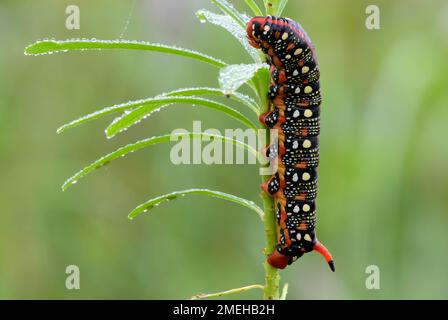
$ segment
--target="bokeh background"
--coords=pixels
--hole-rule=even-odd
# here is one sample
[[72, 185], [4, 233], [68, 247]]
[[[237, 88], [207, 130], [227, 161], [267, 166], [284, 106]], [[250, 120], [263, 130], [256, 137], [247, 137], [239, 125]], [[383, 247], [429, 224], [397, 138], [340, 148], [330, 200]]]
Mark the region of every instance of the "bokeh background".
[[[194, 196], [168, 203], [132, 221], [127, 219], [127, 213], [142, 201], [167, 192], [193, 187], [205, 187], [239, 195], [260, 202], [258, 168], [254, 165], [203, 165], [175, 166], [169, 162], [170, 145], [166, 144], [139, 151], [88, 176], [64, 193], [59, 186], [72, 174], [95, 159], [127, 143], [180, 128], [192, 129], [192, 120], [203, 120], [203, 128], [236, 128], [238, 123], [215, 112], [191, 107], [166, 109], [111, 140], [106, 140], [103, 129], [113, 118], [105, 118], [59, 135], [54, 130], [63, 123], [105, 106], [154, 95], [178, 88], [196, 86], [217, 86], [218, 69], [193, 60], [147, 52], [124, 51], [78, 52], [38, 57], [23, 56], [23, 47], [39, 38], [50, 37], [61, 39], [76, 37], [115, 39], [119, 37], [131, 13], [123, 38], [159, 42], [198, 50], [218, 57], [229, 63], [249, 62], [249, 58], [235, 40], [219, 27], [199, 23], [194, 14], [197, 9], [206, 8], [219, 12], [208, 1], [150, 0], [121, 1], [41, 0], [0, 2], [0, 298], [33, 298], [92, 299], [97, 298], [184, 299], [200, 292], [212, 292], [263, 282], [263, 227], [254, 213], [242, 207], [220, 200]], [[288, 4], [285, 15], [302, 23], [315, 44], [321, 66], [323, 94], [318, 232], [320, 239], [332, 250], [338, 271], [333, 275], [318, 254], [310, 254], [280, 274], [290, 285], [289, 299], [448, 299], [448, 215], [448, 71], [448, 4], [444, 1], [353, 1], [293, 1]], [[65, 7], [71, 4], [79, 5], [81, 12], [81, 30], [65, 29]], [[81, 290], [65, 289], [65, 267], [71, 264], [79, 265], [81, 272]], [[365, 9], [368, 4], [377, 4], [381, 10], [381, 30], [367, 30]], [[369, 264], [380, 267], [380, 290], [366, 290], [366, 268]], [[253, 291], [229, 298], [260, 298], [260, 292]], [[248, 12], [242, 0], [233, 1], [240, 10]]]

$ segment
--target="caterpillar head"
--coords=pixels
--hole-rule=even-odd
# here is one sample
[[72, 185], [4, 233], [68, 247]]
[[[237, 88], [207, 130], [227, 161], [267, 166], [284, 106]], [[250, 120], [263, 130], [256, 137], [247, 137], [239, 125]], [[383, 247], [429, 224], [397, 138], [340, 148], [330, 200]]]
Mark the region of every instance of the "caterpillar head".
[[285, 255], [281, 253], [277, 250], [275, 250], [268, 258], [267, 262], [272, 266], [279, 269], [283, 269], [303, 255], [303, 251], [302, 253], [298, 253], [298, 255], [292, 256]]
[[247, 37], [249, 41], [250, 44], [257, 49], [261, 47], [261, 40], [260, 38], [263, 31], [262, 29], [266, 23], [266, 17], [262, 17], [258, 16], [251, 19], [251, 20], [247, 22]]

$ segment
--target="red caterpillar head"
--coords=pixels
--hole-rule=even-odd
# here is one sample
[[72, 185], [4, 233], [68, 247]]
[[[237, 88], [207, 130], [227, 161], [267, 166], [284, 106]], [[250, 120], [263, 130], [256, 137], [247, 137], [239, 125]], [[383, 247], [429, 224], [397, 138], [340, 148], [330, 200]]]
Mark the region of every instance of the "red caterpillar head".
[[251, 19], [247, 24], [247, 37], [251, 45], [256, 48], [260, 48], [260, 36], [263, 31], [262, 29], [265, 25], [267, 20], [267, 17], [259, 17], [259, 16]]

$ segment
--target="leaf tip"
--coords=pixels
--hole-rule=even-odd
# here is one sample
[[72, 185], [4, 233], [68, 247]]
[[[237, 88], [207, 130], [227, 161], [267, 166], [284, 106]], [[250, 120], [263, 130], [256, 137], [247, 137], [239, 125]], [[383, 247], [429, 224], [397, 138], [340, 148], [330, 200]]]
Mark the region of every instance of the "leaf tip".
[[205, 10], [203, 9], [201, 9], [197, 11], [196, 12], [195, 14], [198, 19], [199, 19], [201, 23], [205, 23], [206, 21], [205, 14]]
[[137, 215], [139, 213], [137, 213], [133, 211], [129, 213], [127, 217], [128, 217], [129, 220], [134, 220], [134, 219]]
[[30, 44], [29, 45], [25, 47], [24, 51], [24, 55], [28, 56], [36, 54], [33, 51], [33, 49], [35, 46], [37, 42], [34, 43]]
[[107, 127], [104, 131], [105, 134], [107, 139], [110, 139], [114, 137], [116, 133], [111, 126], [112, 126], [113, 123]]
[[116, 135], [114, 133], [110, 133], [106, 131], [105, 132], [106, 137], [107, 139], [111, 139]]
[[56, 41], [48, 39], [43, 39], [45, 40], [39, 40], [27, 46], [24, 51], [24, 54], [27, 55], [31, 56], [36, 55], [43, 55], [41, 54], [49, 53], [49, 49], [56, 44]]

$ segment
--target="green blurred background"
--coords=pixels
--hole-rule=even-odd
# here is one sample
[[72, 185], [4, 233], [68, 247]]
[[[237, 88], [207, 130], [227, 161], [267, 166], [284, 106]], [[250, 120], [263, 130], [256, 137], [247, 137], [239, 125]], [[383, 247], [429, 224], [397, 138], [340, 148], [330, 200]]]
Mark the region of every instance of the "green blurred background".
[[[242, 207], [219, 200], [195, 196], [166, 204], [130, 222], [126, 214], [139, 203], [166, 192], [193, 187], [205, 187], [243, 196], [260, 203], [258, 168], [254, 165], [203, 165], [175, 166], [169, 162], [170, 145], [166, 144], [142, 150], [88, 176], [65, 193], [59, 187], [69, 176], [98, 157], [127, 143], [180, 128], [192, 129], [192, 120], [203, 120], [203, 128], [236, 128], [238, 123], [215, 112], [191, 107], [166, 109], [113, 139], [106, 140], [103, 129], [113, 118], [105, 118], [59, 135], [54, 130], [63, 123], [105, 106], [154, 95], [178, 88], [196, 86], [217, 86], [217, 69], [193, 60], [147, 52], [122, 51], [78, 52], [39, 57], [23, 56], [23, 47], [39, 38], [50, 37], [61, 39], [76, 37], [115, 39], [122, 33], [134, 1], [43, 0], [39, 1], [0, 1], [0, 8], [0, 153], [0, 298], [80, 299], [107, 298], [183, 299], [200, 292], [213, 292], [263, 281], [263, 227], [254, 213]], [[288, 3], [285, 15], [301, 22], [315, 44], [321, 66], [323, 94], [318, 232], [321, 240], [330, 248], [336, 260], [337, 272], [332, 274], [317, 254], [310, 254], [280, 274], [290, 285], [289, 299], [371, 299], [448, 298], [447, 214], [448, 204], [448, 105], [448, 4], [442, 0], [424, 1], [296, 1]], [[207, 0], [137, 0], [124, 38], [173, 44], [211, 54], [229, 63], [249, 62], [249, 58], [237, 42], [223, 30], [214, 26], [200, 24], [194, 14], [201, 7], [217, 11]], [[79, 5], [81, 12], [81, 30], [65, 29], [65, 7], [71, 4]], [[79, 265], [81, 272], [81, 290], [65, 289], [65, 267], [71, 264]], [[368, 4], [377, 4], [381, 10], [381, 30], [367, 30], [365, 9]], [[381, 273], [380, 290], [367, 290], [365, 284], [367, 265], [378, 265]], [[229, 298], [260, 298], [260, 292], [253, 291]], [[239, 9], [248, 12], [242, 0], [233, 1]]]

